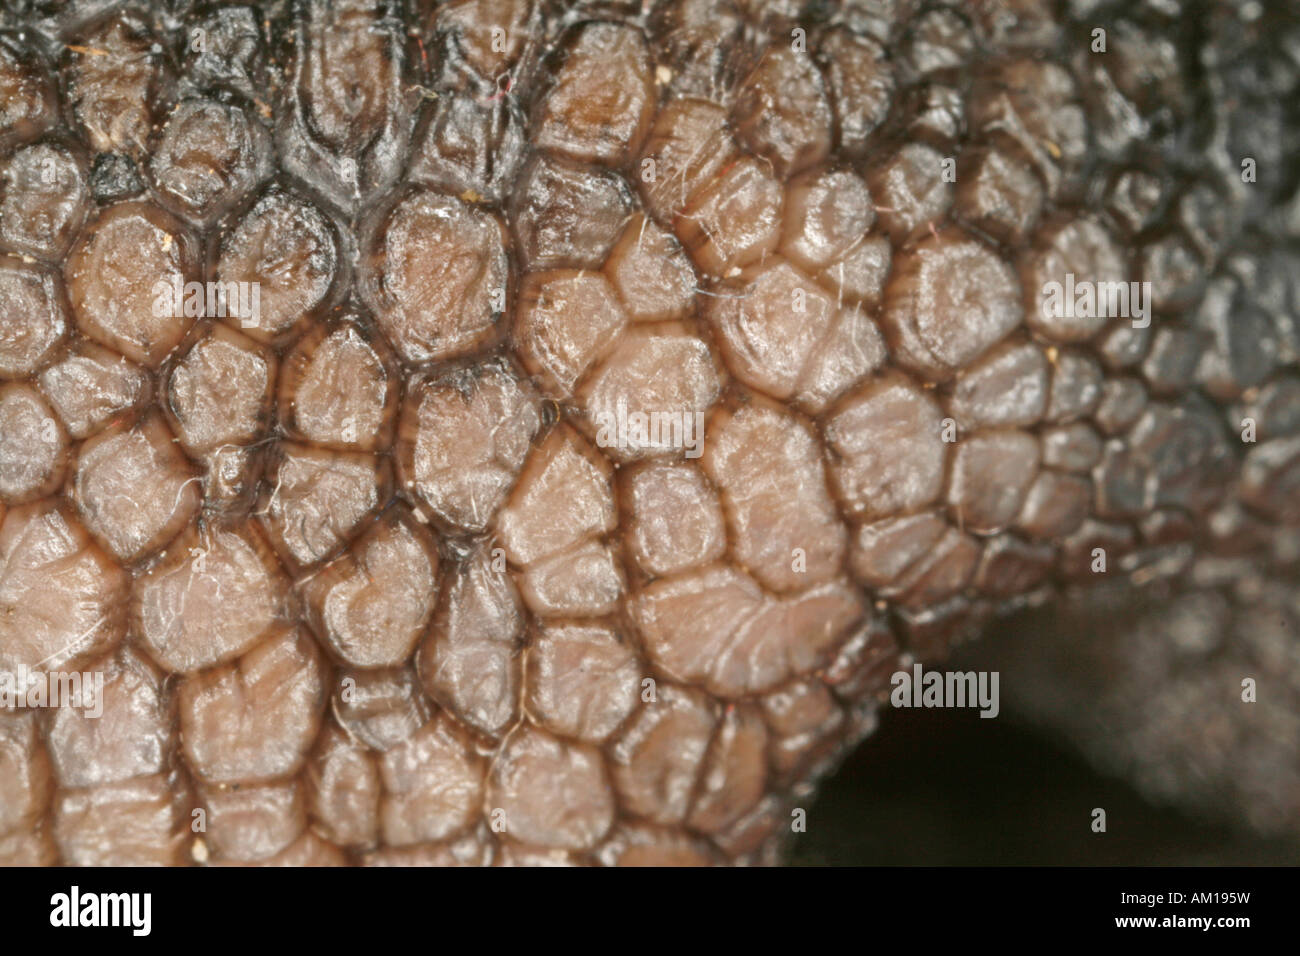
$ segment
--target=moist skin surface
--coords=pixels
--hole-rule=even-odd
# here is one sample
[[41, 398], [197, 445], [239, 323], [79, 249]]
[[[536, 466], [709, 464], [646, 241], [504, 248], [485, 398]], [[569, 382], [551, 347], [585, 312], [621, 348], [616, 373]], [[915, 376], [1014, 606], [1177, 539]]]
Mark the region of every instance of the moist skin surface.
[[[1149, 667], [1170, 701], [1215, 693], [1215, 724], [1251, 742], [1285, 723], [1286, 709], [1241, 712], [1241, 677], [1293, 679], [1300, 551], [1300, 208], [1296, 166], [1300, 31], [1294, 11], [1229, 1], [916, 3], [906, 0], [543, 3], [521, 0], [232, 4], [8, 1], [0, 24], [0, 673], [103, 675], [102, 716], [70, 706], [0, 710], [0, 864], [101, 864], [699, 864], [776, 862], [825, 774], [875, 725], [895, 671], [930, 663], [1009, 613], [1047, 609], [1044, 646], [1099, 593], [1154, 606], [1088, 664], [1094, 676], [1142, 645], [1185, 644], [1189, 606], [1220, 620], [1225, 650], [1181, 683]], [[1260, 827], [1298, 827], [1294, 739], [1209, 764], [1168, 747], [1153, 792], [1249, 809]], [[1139, 283], [1129, 314], [1043, 306], [1050, 285]], [[1115, 697], [1103, 716], [1130, 730], [1150, 721]], [[1205, 775], [1244, 780], [1226, 800], [1202, 800]], [[1126, 755], [1157, 744], [1129, 733]], [[1249, 624], [1262, 605], [1276, 633]]]

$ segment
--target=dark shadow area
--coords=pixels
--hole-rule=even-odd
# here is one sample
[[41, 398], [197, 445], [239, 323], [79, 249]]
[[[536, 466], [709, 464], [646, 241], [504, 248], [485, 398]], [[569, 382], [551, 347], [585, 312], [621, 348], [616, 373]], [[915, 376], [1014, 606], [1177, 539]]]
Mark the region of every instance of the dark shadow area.
[[[792, 838], [790, 863], [799, 865], [1293, 865], [1300, 861], [1300, 847], [1290, 841], [1272, 840], [1193, 819], [1172, 810], [1152, 806], [1125, 782], [1098, 774], [1078, 756], [1004, 714], [990, 721], [969, 710], [897, 710], [884, 706], [880, 728], [857, 749], [808, 809], [807, 832]], [[1107, 833], [1091, 832], [1091, 811], [1097, 806], [1107, 810]]]

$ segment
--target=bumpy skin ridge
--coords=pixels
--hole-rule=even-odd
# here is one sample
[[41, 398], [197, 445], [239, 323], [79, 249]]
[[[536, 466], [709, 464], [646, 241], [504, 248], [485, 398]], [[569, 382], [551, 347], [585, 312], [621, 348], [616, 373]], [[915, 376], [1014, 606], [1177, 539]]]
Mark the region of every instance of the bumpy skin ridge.
[[[1300, 19], [1288, 4], [1015, 0], [922, 4], [906, 0], [549, 3], [524, 0], [222, 4], [6, 1], [0, 25], [0, 473], [0, 666], [104, 672], [105, 716], [92, 720], [69, 708], [0, 714], [0, 863], [679, 864], [774, 861], [819, 780], [874, 724], [894, 669], [938, 660], [993, 619], [1107, 582], [1193, 603], [1226, 580], [1291, 587], [1300, 555], [1300, 210], [1296, 165]], [[1151, 282], [1153, 321], [1045, 314], [1040, 293], [1067, 274], [1091, 282]], [[158, 314], [159, 281], [259, 283], [257, 317]], [[625, 443], [606, 426], [639, 411], [706, 423], [702, 445], [660, 435]], [[1295, 821], [1271, 802], [1260, 819]]]

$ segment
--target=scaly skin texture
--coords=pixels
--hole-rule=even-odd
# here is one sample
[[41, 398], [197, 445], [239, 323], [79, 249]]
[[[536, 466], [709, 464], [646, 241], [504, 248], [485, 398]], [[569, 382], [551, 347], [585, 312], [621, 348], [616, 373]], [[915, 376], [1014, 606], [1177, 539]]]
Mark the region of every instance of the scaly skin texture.
[[[1058, 603], [1100, 583], [1154, 591], [1180, 609], [1212, 590], [1263, 581], [1293, 625], [1300, 540], [1300, 405], [1295, 108], [1300, 30], [1293, 7], [1226, 2], [708, 2], [294, 2], [253, 6], [8, 0], [0, 26], [0, 377], [0, 668], [103, 672], [104, 716], [90, 719], [71, 707], [0, 714], [0, 861], [8, 863], [451, 864], [773, 862], [822, 776], [874, 725], [893, 670], [932, 661], [1006, 612]], [[1043, 313], [1045, 283], [1150, 281], [1152, 322]], [[157, 309], [159, 282], [245, 282], [245, 315]], [[630, 441], [614, 424], [638, 412], [705, 429]], [[1295, 814], [1296, 781], [1263, 770], [1262, 777]], [[1231, 679], [1216, 710], [1241, 725]]]

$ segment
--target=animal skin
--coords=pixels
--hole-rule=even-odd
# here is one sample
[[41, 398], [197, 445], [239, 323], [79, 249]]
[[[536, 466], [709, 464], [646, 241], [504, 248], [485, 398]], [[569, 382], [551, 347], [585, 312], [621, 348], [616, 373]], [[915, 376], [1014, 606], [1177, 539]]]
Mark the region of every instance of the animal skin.
[[100, 675], [102, 712], [11, 699], [0, 715], [0, 862], [8, 864], [687, 864], [777, 862], [800, 833], [818, 784], [877, 723], [897, 672], [944, 665], [952, 648], [1019, 616], [1037, 622], [982, 657], [1007, 697], [1152, 793], [1276, 833], [1300, 828], [1296, 570], [1300, 559], [1300, 12], [1291, 2], [1032, 0], [644, 0], [302, 0], [258, 4], [4, 0], [0, 27], [0, 676]]

